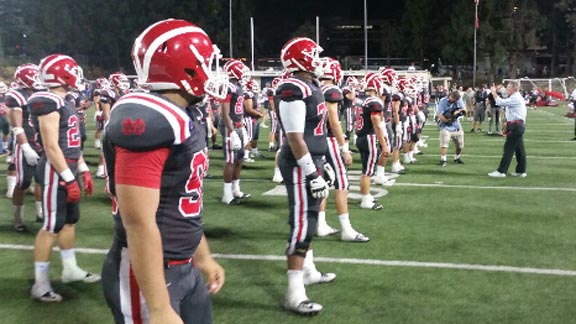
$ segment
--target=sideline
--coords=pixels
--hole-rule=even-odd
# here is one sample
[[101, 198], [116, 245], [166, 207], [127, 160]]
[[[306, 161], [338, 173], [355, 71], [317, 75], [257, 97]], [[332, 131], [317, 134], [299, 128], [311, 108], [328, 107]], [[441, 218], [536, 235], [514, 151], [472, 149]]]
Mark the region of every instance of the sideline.
[[[429, 262], [389, 260], [343, 258], [315, 257], [314, 261], [319, 262], [347, 264], [398, 267], [432, 268], [477, 271], [518, 273], [559, 276], [576, 276], [576, 271], [570, 270], [523, 267], [488, 265]], [[220, 259], [237, 260], [270, 261], [286, 261], [286, 256], [266, 255], [225, 254], [220, 254], [214, 253], [213, 256]], [[34, 247], [30, 245], [0, 244], [0, 249], [7, 250], [22, 250], [31, 251]], [[75, 248], [76, 252], [90, 254], [98, 254], [103, 255], [107, 253], [106, 249], [83, 248]], [[56, 246], [53, 250], [59, 250]]]

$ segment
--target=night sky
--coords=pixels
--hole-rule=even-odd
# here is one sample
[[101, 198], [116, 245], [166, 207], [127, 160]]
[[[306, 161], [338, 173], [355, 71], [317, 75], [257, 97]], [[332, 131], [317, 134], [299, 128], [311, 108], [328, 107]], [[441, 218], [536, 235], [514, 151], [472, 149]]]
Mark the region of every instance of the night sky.
[[[265, 39], [269, 49], [261, 48], [257, 51], [262, 55], [276, 56], [281, 47], [289, 38], [291, 34], [307, 21], [315, 23], [316, 16], [320, 16], [320, 26], [331, 18], [340, 18], [351, 23], [363, 24], [364, 9], [362, 0], [353, 0], [346, 2], [330, 0], [288, 1], [271, 1], [255, 0], [256, 6], [254, 14], [256, 38]], [[401, 15], [403, 1], [377, 0], [367, 0], [368, 14], [368, 20], [394, 17], [396, 15]]]

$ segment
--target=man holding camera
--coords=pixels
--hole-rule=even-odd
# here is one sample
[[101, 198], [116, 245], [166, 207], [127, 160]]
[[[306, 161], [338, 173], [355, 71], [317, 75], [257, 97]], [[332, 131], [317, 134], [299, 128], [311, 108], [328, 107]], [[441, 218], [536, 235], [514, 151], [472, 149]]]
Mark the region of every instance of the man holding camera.
[[440, 130], [440, 166], [445, 167], [446, 165], [446, 156], [450, 140], [454, 141], [456, 147], [455, 152], [454, 163], [463, 164], [461, 157], [464, 146], [464, 133], [460, 121], [460, 117], [465, 116], [466, 112], [465, 106], [462, 100], [461, 100], [459, 91], [453, 91], [446, 97], [442, 98], [439, 102], [436, 113], [436, 117], [438, 121]]

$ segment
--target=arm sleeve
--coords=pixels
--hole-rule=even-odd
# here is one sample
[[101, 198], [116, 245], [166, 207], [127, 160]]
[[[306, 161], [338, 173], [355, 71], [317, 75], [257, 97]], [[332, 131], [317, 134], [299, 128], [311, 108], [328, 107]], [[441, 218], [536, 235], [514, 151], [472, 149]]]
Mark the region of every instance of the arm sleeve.
[[116, 184], [132, 185], [155, 189], [159, 189], [160, 187], [162, 172], [166, 161], [170, 152], [170, 148], [162, 148], [146, 152], [134, 152], [122, 148], [116, 147], [115, 180]]
[[281, 100], [279, 106], [280, 120], [281, 120], [285, 133], [304, 133], [305, 126], [306, 106], [303, 100], [290, 101], [285, 101]]

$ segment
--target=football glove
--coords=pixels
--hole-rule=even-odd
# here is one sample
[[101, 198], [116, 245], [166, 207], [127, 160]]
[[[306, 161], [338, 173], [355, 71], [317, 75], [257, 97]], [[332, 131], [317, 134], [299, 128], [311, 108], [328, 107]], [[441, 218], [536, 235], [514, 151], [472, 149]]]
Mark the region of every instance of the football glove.
[[25, 143], [21, 145], [22, 151], [27, 164], [31, 166], [33, 166], [37, 165], [39, 159], [39, 155], [36, 152], [30, 145], [29, 143]]
[[319, 199], [328, 197], [329, 190], [328, 189], [328, 185], [322, 176], [319, 176], [317, 172], [314, 172], [306, 177], [309, 184], [309, 189], [311, 194], [313, 198]]
[[73, 180], [68, 182], [61, 181], [60, 184], [61, 185], [65, 188], [67, 194], [66, 201], [68, 203], [75, 203], [80, 201], [81, 196], [81, 192], [80, 188], [76, 179]]
[[334, 185], [336, 177], [335, 172], [331, 165], [328, 163], [324, 163], [323, 168], [323, 178], [324, 178], [326, 182], [328, 187], [330, 187]]
[[236, 132], [237, 131], [232, 131], [229, 138], [230, 140], [230, 145], [232, 150], [235, 151], [242, 149], [242, 142], [239, 136]]
[[94, 184], [91, 175], [89, 171], [86, 171], [82, 173], [82, 179], [84, 192], [89, 196], [90, 196], [93, 194], [94, 188]]

